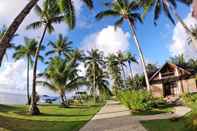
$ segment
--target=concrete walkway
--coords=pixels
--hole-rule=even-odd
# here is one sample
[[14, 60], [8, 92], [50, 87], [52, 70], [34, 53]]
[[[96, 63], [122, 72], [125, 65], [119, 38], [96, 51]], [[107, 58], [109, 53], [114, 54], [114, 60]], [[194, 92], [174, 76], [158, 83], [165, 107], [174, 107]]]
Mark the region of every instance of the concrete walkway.
[[136, 116], [133, 116], [131, 117], [139, 121], [145, 121], [152, 120], [167, 119], [178, 118], [182, 117], [191, 111], [191, 109], [187, 107], [183, 106], [176, 106], [175, 108], [174, 106], [173, 113], [165, 113], [153, 115]]
[[146, 130], [140, 123], [140, 122], [131, 116], [131, 111], [130, 113], [129, 109], [122, 105], [118, 102], [110, 100], [106, 104], [88, 123], [82, 128], [81, 127], [80, 131], [146, 131]]
[[153, 115], [135, 116], [131, 115], [131, 113], [129, 109], [119, 103], [120, 102], [109, 100], [106, 104], [85, 126], [80, 129], [80, 131], [146, 131], [146, 130], [140, 123], [140, 121], [156, 120], [163, 119], [169, 119], [182, 117], [192, 110], [191, 109], [187, 107], [183, 106], [179, 106], [175, 107], [174, 106], [173, 113], [165, 113]]

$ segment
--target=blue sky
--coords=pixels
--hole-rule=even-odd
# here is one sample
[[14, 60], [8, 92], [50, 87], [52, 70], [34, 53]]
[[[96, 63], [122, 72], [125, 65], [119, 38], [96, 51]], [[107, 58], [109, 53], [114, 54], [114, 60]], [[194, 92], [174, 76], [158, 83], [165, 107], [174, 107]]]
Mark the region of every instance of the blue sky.
[[[158, 24], [156, 27], [153, 23], [153, 12], [150, 12], [145, 18], [145, 20], [143, 24], [139, 23], [137, 25], [137, 34], [139, 39], [141, 43], [142, 48], [144, 52], [145, 57], [149, 60], [157, 63], [160, 64], [164, 63], [171, 55], [169, 51], [169, 46], [172, 42], [172, 38], [174, 25], [172, 25], [168, 19], [162, 14], [159, 20], [158, 19]], [[83, 39], [89, 35], [90, 35], [95, 32], [98, 32], [109, 25], [113, 25], [115, 20], [117, 19], [113, 18], [108, 18], [104, 20], [100, 21], [96, 21], [94, 17], [96, 13], [94, 12], [100, 12], [98, 11], [102, 10], [101, 6], [96, 6], [94, 10], [95, 11], [88, 11], [87, 9], [83, 9], [81, 16], [84, 20], [84, 16], [88, 16], [86, 17], [91, 19], [87, 21], [90, 22], [90, 27], [78, 28], [68, 34], [69, 38], [74, 42], [74, 47], [76, 47], [80, 48], [80, 44]], [[190, 12], [190, 8], [185, 6], [186, 5], [179, 4], [178, 9], [178, 11], [182, 18], [185, 18], [188, 14]], [[132, 39], [129, 39], [130, 46], [129, 49], [133, 54], [138, 55], [138, 52], [137, 52], [134, 44]], [[124, 24], [123, 29], [125, 32], [129, 32], [127, 24]], [[95, 4], [96, 5], [101, 5], [100, 1]], [[114, 43], [110, 43], [108, 44], [112, 44]]]
[[[106, 53], [113, 52], [118, 50], [127, 51], [125, 50], [131, 51], [138, 59], [138, 53], [134, 43], [130, 36], [130, 32], [126, 23], [122, 28], [117, 30], [116, 32], [112, 29], [115, 19], [116, 18], [108, 18], [104, 20], [100, 21], [96, 21], [95, 18], [96, 13], [97, 13], [103, 9], [103, 5], [101, 0], [95, 0], [95, 7], [91, 12], [84, 6], [80, 0], [73, 0], [75, 7], [77, 11], [77, 25], [75, 29], [70, 32], [65, 24], [57, 25], [56, 28], [56, 32], [51, 35], [47, 35], [44, 41], [45, 45], [49, 40], [55, 40], [58, 34], [63, 33], [66, 37], [67, 35], [72, 42], [73, 40], [73, 47], [88, 50], [88, 49], [96, 46], [97, 47]], [[170, 56], [180, 54], [178, 53], [183, 53], [189, 58], [197, 58], [196, 50], [195, 52], [192, 47], [190, 47], [185, 44], [186, 36], [180, 24], [175, 25], [177, 26], [172, 25], [170, 21], [162, 14], [158, 21], [158, 25], [156, 27], [153, 23], [153, 12], [151, 12], [145, 17], [144, 24], [137, 23], [137, 34], [143, 50], [147, 62], [155, 63], [159, 65], [163, 64]], [[14, 87], [19, 85], [17, 84], [21, 82], [20, 87], [25, 89], [25, 85], [26, 75], [25, 77], [26, 63], [24, 59], [18, 62], [14, 62], [11, 57], [13, 51], [8, 51], [8, 60], [4, 58], [4, 64], [0, 71], [0, 84], [6, 87]], [[18, 3], [13, 4], [13, 0], [0, 0], [0, 27], [5, 24], [9, 25], [10, 23], [18, 13], [25, 5], [28, 2], [23, 0], [18, 0]], [[31, 13], [25, 20], [18, 31], [19, 36], [15, 39], [14, 43], [19, 44], [23, 43], [23, 37], [26, 36], [35, 38], [39, 40], [42, 30], [34, 31], [26, 31], [25, 26], [31, 22], [36, 20], [38, 20], [33, 10]], [[183, 18], [188, 25], [197, 24], [197, 21], [190, 17], [190, 7], [186, 7], [185, 5], [179, 4], [177, 10], [182, 18]], [[39, 64], [39, 71], [43, 70], [45, 64]], [[136, 65], [133, 68], [139, 71], [140, 66]]]

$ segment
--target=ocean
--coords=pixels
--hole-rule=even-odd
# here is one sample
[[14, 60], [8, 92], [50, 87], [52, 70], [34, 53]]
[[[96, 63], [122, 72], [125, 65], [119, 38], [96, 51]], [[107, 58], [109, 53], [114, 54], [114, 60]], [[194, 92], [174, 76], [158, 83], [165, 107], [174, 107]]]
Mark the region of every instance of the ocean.
[[27, 100], [26, 95], [20, 94], [8, 93], [0, 92], [0, 104], [13, 105], [13, 104], [17, 105], [26, 104], [27, 102]]

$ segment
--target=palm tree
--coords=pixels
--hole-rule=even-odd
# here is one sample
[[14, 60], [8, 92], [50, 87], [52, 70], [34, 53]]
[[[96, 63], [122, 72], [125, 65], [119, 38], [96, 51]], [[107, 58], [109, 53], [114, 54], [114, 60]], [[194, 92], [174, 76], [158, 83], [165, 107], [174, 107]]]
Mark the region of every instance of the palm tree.
[[108, 73], [103, 71], [101, 67], [99, 70], [99, 75], [96, 76], [96, 83], [97, 89], [99, 92], [99, 96], [100, 96], [105, 99], [106, 98], [110, 97], [111, 95], [112, 97], [112, 94], [109, 88], [110, 83], [109, 83], [108, 79], [109, 79]]
[[128, 51], [125, 55], [125, 57], [128, 63], [130, 72], [130, 79], [134, 78], [134, 76], [131, 66], [132, 61], [134, 63], [138, 63], [138, 62], [134, 56], [129, 52]]
[[187, 67], [188, 64], [187, 63], [185, 59], [184, 54], [179, 54], [181, 55], [178, 55], [174, 57], [170, 57], [170, 58], [169, 62], [180, 66]]
[[55, 56], [57, 57], [52, 58], [48, 66], [42, 76], [47, 79], [43, 81], [37, 81], [38, 84], [42, 84], [52, 90], [59, 93], [61, 98], [62, 104], [65, 108], [66, 107], [69, 105], [64, 101], [66, 100], [65, 93], [67, 91], [71, 91], [78, 88], [83, 85], [87, 83], [84, 77], [78, 76], [78, 71], [77, 67], [78, 65], [76, 62], [76, 58], [74, 57], [68, 61], [68, 60], [60, 58], [61, 57]]
[[123, 80], [125, 89], [126, 87], [126, 76], [125, 72], [124, 67], [126, 67], [125, 61], [126, 62], [127, 61], [124, 56], [123, 53], [119, 52], [118, 51], [117, 58], [117, 59], [122, 71]]
[[[27, 104], [30, 105], [31, 101], [30, 102], [29, 87], [29, 74], [30, 76], [29, 71], [30, 67], [33, 63], [33, 58], [35, 55], [36, 50], [37, 48], [38, 42], [34, 39], [30, 39], [26, 37], [24, 38], [24, 42], [25, 44], [24, 45], [20, 45], [16, 47], [15, 48], [16, 51], [15, 52], [13, 55], [13, 58], [16, 60], [18, 60], [22, 58], [26, 58], [27, 60]], [[42, 60], [45, 59], [41, 56], [39, 56], [40, 60], [44, 61]], [[44, 47], [41, 47], [41, 49], [44, 49]]]
[[[39, 0], [30, 0], [20, 13], [17, 16], [13, 21], [4, 35], [0, 41], [0, 65], [1, 65], [4, 54], [5, 56], [6, 49], [10, 47], [10, 44], [9, 44], [11, 40], [15, 34], [19, 27], [22, 23], [25, 18], [30, 12], [34, 6], [38, 3]], [[65, 20], [68, 25], [73, 29], [75, 26], [76, 17], [75, 16], [75, 11], [72, 0], [58, 0], [60, 1], [54, 0], [45, 0], [45, 3], [49, 4], [51, 9], [52, 10], [56, 12], [58, 10], [57, 7], [58, 5], [58, 8], [61, 8], [61, 12], [65, 12], [63, 13], [66, 14]], [[83, 0], [83, 1], [91, 10], [93, 7], [93, 1], [91, 0]]]
[[68, 39], [67, 37], [63, 37], [63, 35], [61, 34], [59, 34], [58, 38], [55, 42], [51, 41], [48, 43], [48, 46], [50, 46], [53, 48], [47, 52], [46, 55], [47, 56], [53, 54], [57, 55], [58, 56], [63, 56], [67, 58], [68, 57], [70, 52], [72, 51], [72, 47], [71, 46], [72, 42], [68, 40]]
[[[3, 37], [7, 30], [7, 28], [4, 24], [3, 26], [0, 30], [0, 39], [3, 38]], [[9, 48], [14, 48], [14, 43], [11, 43], [10, 41], [8, 49]], [[13, 38], [11, 38], [12, 41], [14, 37], [18, 36], [17, 35], [16, 33], [13, 37]], [[4, 54], [7, 55], [5, 50]], [[1, 62], [0, 65], [1, 67]], [[3, 57], [2, 58], [3, 60]]]
[[100, 53], [98, 49], [91, 49], [91, 51], [86, 52], [88, 53], [85, 59], [85, 67], [87, 68], [86, 73], [86, 77], [87, 75], [88, 80], [91, 84], [91, 90], [93, 94], [95, 102], [96, 102], [97, 90], [97, 85], [96, 80], [99, 75], [100, 71], [99, 73], [100, 68], [104, 68], [105, 63], [104, 62], [103, 58], [103, 54], [101, 51]]
[[121, 76], [121, 70], [119, 66], [119, 61], [118, 63], [117, 56], [114, 54], [110, 54], [106, 59], [107, 68], [109, 73], [110, 74], [113, 81], [113, 86], [115, 93], [116, 96], [118, 92], [119, 87], [120, 88], [123, 87]]
[[127, 21], [129, 25], [129, 27], [131, 31], [131, 33], [137, 48], [139, 52], [140, 58], [143, 65], [143, 69], [145, 77], [146, 82], [147, 90], [150, 90], [150, 86], [146, 70], [145, 65], [146, 65], [145, 62], [143, 53], [138, 39], [137, 38], [135, 27], [136, 22], [138, 19], [141, 23], [142, 21], [141, 16], [137, 11], [136, 13], [136, 9], [139, 9], [139, 3], [136, 1], [120, 0], [116, 0], [110, 5], [110, 9], [106, 10], [101, 12], [96, 15], [97, 20], [101, 20], [105, 17], [111, 16], [118, 17], [120, 18], [115, 22], [115, 27], [120, 26], [122, 25], [124, 21]]
[[196, 18], [197, 18], [197, 1], [195, 0], [190, 0], [193, 1], [193, 7], [192, 16]]
[[50, 8], [49, 8], [47, 3], [46, 2], [43, 6], [43, 10], [40, 6], [36, 5], [35, 8], [35, 10], [37, 14], [40, 18], [41, 19], [35, 22], [34, 22], [27, 26], [27, 29], [37, 29], [43, 27], [44, 27], [44, 29], [36, 51], [34, 64], [33, 69], [33, 77], [32, 94], [32, 105], [30, 109], [30, 111], [32, 115], [36, 115], [40, 113], [39, 109], [37, 108], [36, 101], [36, 77], [38, 58], [40, 50], [41, 47], [45, 36], [48, 31], [49, 34], [52, 33], [55, 29], [53, 25], [54, 24], [58, 24], [64, 21], [64, 15], [60, 15], [58, 11], [56, 12]]
[[[192, 32], [189, 28], [184, 22], [176, 10], [177, 4], [176, 0], [141, 0], [144, 6], [144, 14], [153, 7], [154, 9], [154, 21], [155, 25], [157, 20], [158, 20], [161, 13], [161, 10], [163, 10], [163, 11], [168, 18], [169, 18], [171, 22], [175, 25], [175, 22], [173, 16], [171, 14], [172, 12], [174, 16], [178, 22], [180, 22], [183, 27], [186, 31], [188, 33], [189, 33], [192, 40], [196, 40], [197, 39], [196, 35], [195, 37]], [[192, 2], [192, 0], [177, 0], [180, 2], [186, 5], [190, 5]]]
[[3, 58], [4, 54], [5, 56], [6, 49], [10, 47], [10, 42], [13, 37], [15, 34], [17, 30], [25, 18], [30, 12], [31, 10], [36, 4], [39, 0], [33, 0], [29, 1], [27, 5], [24, 8], [17, 16], [13, 21], [6, 32], [0, 40], [0, 65], [1, 65]]

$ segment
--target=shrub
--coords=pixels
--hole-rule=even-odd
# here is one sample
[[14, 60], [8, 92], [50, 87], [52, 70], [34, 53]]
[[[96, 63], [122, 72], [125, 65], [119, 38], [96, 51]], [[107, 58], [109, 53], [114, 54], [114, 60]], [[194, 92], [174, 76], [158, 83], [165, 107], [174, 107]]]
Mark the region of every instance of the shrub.
[[143, 111], [152, 109], [152, 103], [153, 105], [152, 98], [151, 94], [144, 90], [125, 90], [127, 91], [122, 91], [118, 93], [118, 97], [121, 102], [122, 103], [128, 107], [130, 109], [134, 111]]
[[188, 105], [188, 104], [197, 103], [197, 94], [184, 94], [183, 96], [182, 94], [182, 98], [184, 102], [184, 103]]

